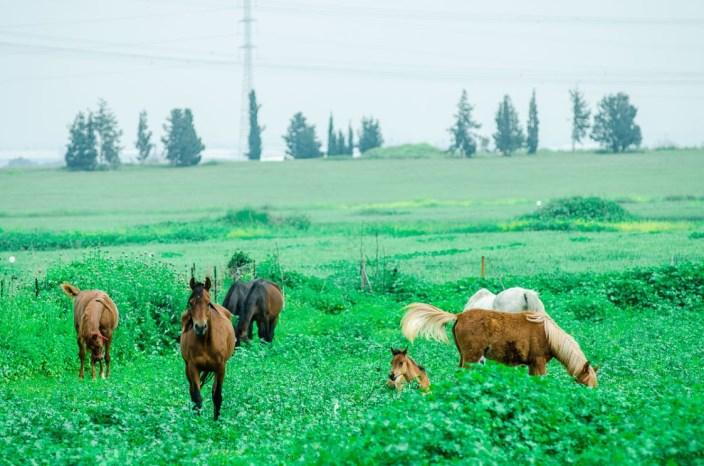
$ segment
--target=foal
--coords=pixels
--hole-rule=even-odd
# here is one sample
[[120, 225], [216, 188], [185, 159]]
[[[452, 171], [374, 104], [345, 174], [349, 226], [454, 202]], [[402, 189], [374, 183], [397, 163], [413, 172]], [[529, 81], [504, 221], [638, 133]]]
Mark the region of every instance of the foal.
[[422, 391], [429, 391], [430, 383], [424, 368], [416, 363], [412, 358], [407, 355], [407, 349], [402, 350], [391, 348], [392, 357], [391, 364], [391, 370], [388, 377], [387, 386], [400, 391], [404, 388], [405, 384], [410, 382], [417, 381]]
[[[95, 363], [99, 363], [101, 377], [110, 377], [110, 350], [114, 331], [118, 324], [119, 314], [116, 305], [106, 293], [98, 290], [83, 291], [68, 283], [64, 283], [59, 286], [65, 294], [74, 301], [74, 326], [76, 331], [79, 350], [80, 366], [79, 377], [84, 379], [84, 371], [86, 348], [91, 351], [91, 370], [92, 378], [96, 378]], [[102, 360], [105, 360], [106, 371], [104, 375]]]

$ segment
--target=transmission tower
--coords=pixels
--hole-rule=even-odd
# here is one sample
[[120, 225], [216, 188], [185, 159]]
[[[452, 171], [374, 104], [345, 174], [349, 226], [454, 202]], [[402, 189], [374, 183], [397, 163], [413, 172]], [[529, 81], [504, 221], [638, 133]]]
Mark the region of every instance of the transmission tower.
[[251, 0], [243, 0], [243, 17], [242, 22], [244, 26], [243, 43], [241, 47], [243, 52], [243, 72], [241, 102], [240, 128], [239, 147], [239, 155], [244, 158], [247, 152], [249, 125], [249, 95], [253, 87], [252, 51], [254, 47], [252, 43], [252, 24], [254, 20], [251, 15], [252, 11]]

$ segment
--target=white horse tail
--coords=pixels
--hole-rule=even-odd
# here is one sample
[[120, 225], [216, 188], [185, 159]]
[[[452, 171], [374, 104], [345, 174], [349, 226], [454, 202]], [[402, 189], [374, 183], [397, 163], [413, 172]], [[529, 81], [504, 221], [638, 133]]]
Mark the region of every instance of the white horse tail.
[[535, 291], [526, 289], [524, 292], [525, 309], [529, 311], [546, 312], [543, 304], [539, 297], [539, 294]]
[[449, 343], [444, 327], [449, 322], [456, 321], [457, 315], [442, 310], [434, 306], [423, 303], [411, 303], [405, 309], [407, 312], [402, 319], [401, 324], [402, 333], [409, 341], [413, 342], [417, 336], [436, 340], [445, 343]]

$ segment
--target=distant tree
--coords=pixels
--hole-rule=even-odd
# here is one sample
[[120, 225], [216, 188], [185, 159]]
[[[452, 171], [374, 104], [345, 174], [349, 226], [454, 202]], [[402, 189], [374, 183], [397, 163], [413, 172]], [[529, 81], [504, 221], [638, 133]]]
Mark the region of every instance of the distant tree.
[[251, 90], [249, 94], [249, 124], [248, 147], [248, 151], [247, 156], [249, 160], [261, 160], [262, 144], [261, 134], [264, 129], [265, 128], [259, 125], [258, 117], [258, 113], [261, 106], [257, 102], [256, 94], [254, 90]]
[[148, 128], [147, 119], [147, 113], [144, 109], [139, 115], [139, 119], [137, 133], [137, 139], [135, 143], [135, 146], [138, 151], [138, 155], [137, 158], [140, 163], [144, 163], [151, 154], [155, 146], [151, 141], [152, 133]]
[[533, 154], [537, 151], [539, 140], [539, 123], [537, 107], [535, 90], [533, 90], [529, 106], [528, 119], [526, 129], [527, 136], [526, 139], [526, 146], [528, 154]]
[[189, 166], [198, 164], [201, 159], [201, 153], [205, 147], [195, 131], [191, 109], [180, 109], [176, 108], [171, 110], [170, 114], [164, 126], [165, 135], [162, 139], [166, 152], [166, 158], [172, 164], [178, 166]]
[[383, 145], [383, 138], [380, 126], [379, 121], [371, 117], [364, 117], [362, 119], [358, 145], [360, 152], [363, 153], [369, 150]]
[[519, 119], [516, 111], [509, 96], [505, 95], [502, 102], [499, 105], [495, 119], [497, 129], [493, 136], [495, 145], [497, 150], [506, 156], [510, 155], [516, 150], [522, 147], [524, 140], [524, 135], [519, 123]]
[[336, 155], [345, 155], [347, 151], [347, 146], [344, 132], [340, 129], [338, 132], [336, 139], [337, 139], [337, 146]]
[[572, 110], [572, 130], [571, 135], [572, 151], [575, 152], [575, 146], [577, 143], [581, 143], [582, 139], [587, 135], [587, 131], [590, 126], [590, 111], [582, 93], [580, 92], [578, 88], [576, 88], [569, 91]]
[[354, 135], [351, 124], [349, 124], [348, 129], [347, 147], [346, 148], [345, 154], [352, 156], [354, 153]]
[[93, 118], [90, 112], [87, 117], [83, 112], [79, 112], [75, 118], [70, 128], [69, 139], [65, 156], [66, 165], [69, 169], [76, 170], [95, 170], [98, 165], [98, 153], [96, 147], [96, 139]]
[[321, 144], [317, 139], [315, 132], [315, 126], [308, 124], [305, 117], [301, 112], [297, 112], [291, 119], [286, 134], [282, 137], [286, 143], [287, 149], [286, 153], [295, 158], [313, 158], [322, 156], [320, 148]]
[[477, 145], [477, 137], [474, 130], [478, 129], [482, 126], [472, 119], [473, 106], [468, 101], [467, 90], [463, 90], [457, 106], [457, 113], [454, 115], [455, 119], [453, 126], [449, 129], [452, 139], [449, 151], [454, 153], [458, 153], [465, 157], [470, 157], [476, 153]]
[[327, 149], [326, 153], [328, 156], [332, 155], [336, 155], [338, 150], [338, 143], [337, 136], [335, 132], [333, 118], [332, 114], [330, 114], [328, 125], [327, 134]]
[[642, 139], [641, 129], [635, 122], [637, 108], [630, 103], [628, 95], [624, 93], [619, 93], [615, 95], [607, 95], [600, 101], [592, 129], [591, 138], [612, 152], [622, 152], [633, 146], [640, 146]]
[[94, 124], [98, 139], [99, 161], [102, 164], [114, 168], [120, 165], [120, 152], [122, 148], [120, 146], [120, 139], [123, 133], [119, 128], [115, 115], [109, 108], [105, 100], [100, 99], [98, 103], [98, 109], [94, 116]]

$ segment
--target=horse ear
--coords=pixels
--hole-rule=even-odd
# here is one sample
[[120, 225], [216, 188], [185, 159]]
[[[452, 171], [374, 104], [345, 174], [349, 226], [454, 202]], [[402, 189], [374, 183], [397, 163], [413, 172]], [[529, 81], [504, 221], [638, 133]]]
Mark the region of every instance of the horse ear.
[[595, 373], [599, 370], [600, 366], [596, 365], [597, 366], [593, 366], [593, 369]]
[[194, 277], [191, 277], [190, 282], [190, 288], [193, 289], [194, 289], [196, 285], [196, 281]]
[[397, 355], [399, 352], [400, 351], [396, 349], [392, 347], [391, 346], [390, 350], [393, 356]]
[[207, 291], [208, 290], [211, 288], [211, 282], [210, 277], [206, 277], [204, 287]]
[[408, 348], [404, 348], [404, 349], [400, 351], [400, 353], [406, 355], [408, 351]]

